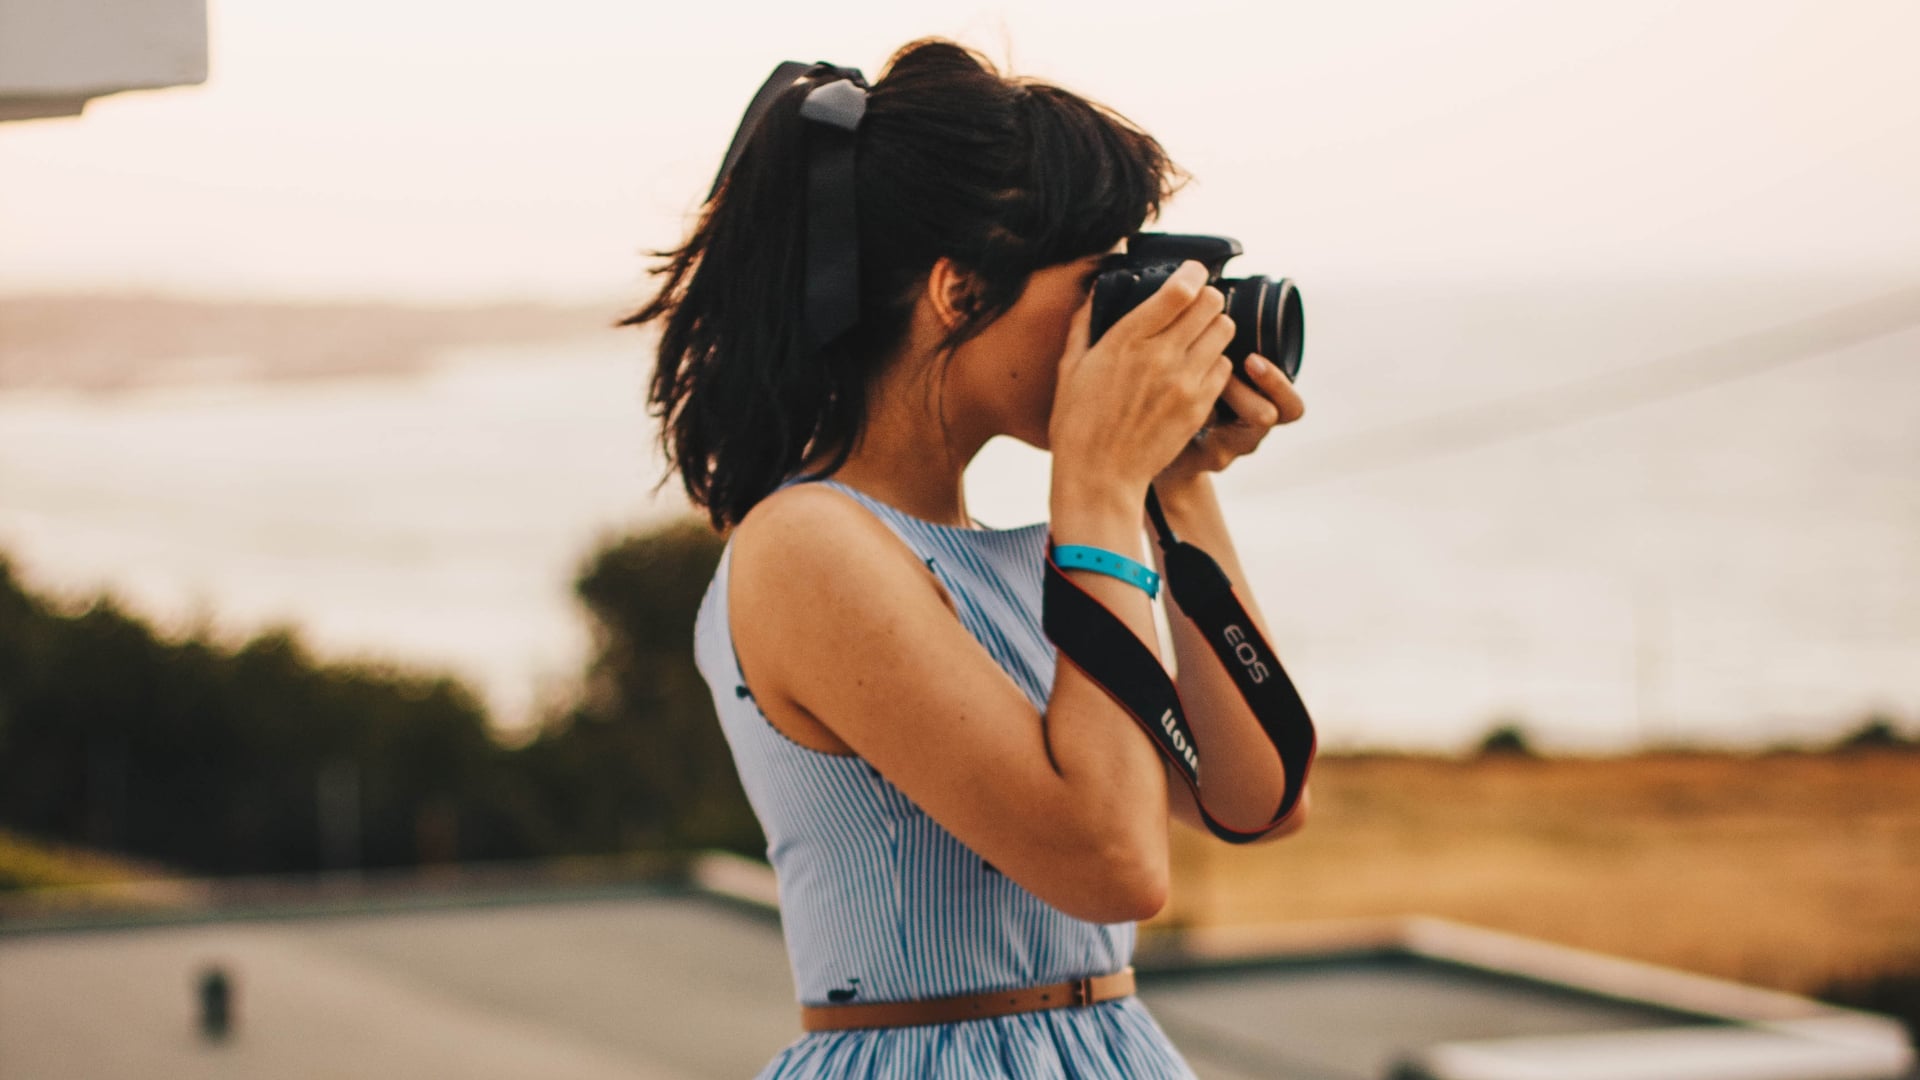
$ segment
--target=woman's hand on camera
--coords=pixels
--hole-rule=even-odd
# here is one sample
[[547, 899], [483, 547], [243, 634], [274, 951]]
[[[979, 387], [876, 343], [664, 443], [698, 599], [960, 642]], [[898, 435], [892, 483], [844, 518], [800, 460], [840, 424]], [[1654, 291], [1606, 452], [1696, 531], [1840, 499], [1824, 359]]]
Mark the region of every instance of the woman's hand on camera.
[[1240, 457], [1253, 452], [1274, 427], [1297, 420], [1304, 414], [1304, 403], [1284, 372], [1263, 357], [1253, 353], [1244, 364], [1249, 382], [1237, 378], [1229, 380], [1221, 399], [1234, 414], [1232, 421], [1215, 421], [1200, 430], [1155, 481], [1161, 484], [1176, 483], [1204, 472], [1218, 472]]
[[1055, 460], [1056, 486], [1137, 506], [1146, 489], [1209, 418], [1215, 401], [1229, 391], [1233, 368], [1222, 352], [1234, 335], [1234, 324], [1223, 312], [1223, 294], [1207, 285], [1205, 267], [1189, 260], [1143, 302], [1118, 320], [1096, 344], [1088, 345], [1091, 300], [1076, 313], [1059, 371], [1049, 436]]

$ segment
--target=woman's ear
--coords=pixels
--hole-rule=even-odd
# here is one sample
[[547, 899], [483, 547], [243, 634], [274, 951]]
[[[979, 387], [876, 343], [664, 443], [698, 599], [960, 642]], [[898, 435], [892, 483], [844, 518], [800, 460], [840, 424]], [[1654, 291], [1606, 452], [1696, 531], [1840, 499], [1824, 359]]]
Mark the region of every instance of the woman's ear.
[[936, 260], [929, 273], [927, 294], [934, 311], [944, 328], [950, 331], [973, 311], [977, 303], [977, 284], [972, 276], [957, 266], [952, 259], [944, 256]]

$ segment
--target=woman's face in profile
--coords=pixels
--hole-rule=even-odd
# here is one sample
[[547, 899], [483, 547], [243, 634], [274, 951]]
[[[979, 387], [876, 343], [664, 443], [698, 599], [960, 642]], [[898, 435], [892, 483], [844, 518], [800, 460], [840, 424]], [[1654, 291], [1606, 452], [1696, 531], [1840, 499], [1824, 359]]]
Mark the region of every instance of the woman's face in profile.
[[970, 373], [969, 383], [983, 395], [985, 407], [993, 413], [997, 430], [1043, 450], [1048, 448], [1048, 433], [1059, 360], [1064, 353], [1075, 314], [1088, 298], [1104, 252], [1037, 270], [1030, 275], [1023, 291], [1012, 306], [956, 352]]

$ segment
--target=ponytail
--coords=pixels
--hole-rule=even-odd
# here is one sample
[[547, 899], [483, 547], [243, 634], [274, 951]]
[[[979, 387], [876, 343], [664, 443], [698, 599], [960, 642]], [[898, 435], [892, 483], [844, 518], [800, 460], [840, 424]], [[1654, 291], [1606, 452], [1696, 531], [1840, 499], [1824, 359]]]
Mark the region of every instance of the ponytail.
[[871, 378], [904, 337], [919, 288], [936, 260], [948, 256], [977, 279], [974, 305], [942, 344], [952, 349], [1010, 308], [1033, 270], [1108, 249], [1155, 213], [1180, 175], [1157, 142], [1112, 112], [1047, 84], [1004, 78], [980, 55], [950, 42], [925, 39], [897, 52], [870, 91], [857, 137], [854, 194], [858, 218], [859, 321], [816, 349], [807, 338], [807, 122], [799, 113], [810, 84], [801, 82], [779, 91], [743, 140], [685, 243], [658, 255], [659, 291], [620, 326], [663, 322], [649, 398], [665, 452], [692, 500], [721, 528], [737, 523], [760, 500], [816, 457], [814, 471], [827, 476], [844, 464], [862, 433]]

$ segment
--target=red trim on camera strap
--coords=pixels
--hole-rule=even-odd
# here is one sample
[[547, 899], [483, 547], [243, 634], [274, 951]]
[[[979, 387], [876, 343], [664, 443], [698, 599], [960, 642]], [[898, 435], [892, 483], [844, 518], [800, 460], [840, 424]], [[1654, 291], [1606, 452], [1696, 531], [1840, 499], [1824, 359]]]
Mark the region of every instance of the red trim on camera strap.
[[1163, 554], [1166, 583], [1181, 612], [1201, 631], [1281, 759], [1286, 786], [1270, 823], [1250, 832], [1233, 828], [1216, 819], [1201, 799], [1201, 755], [1175, 685], [1156, 655], [1125, 623], [1077, 584], [1048, 555], [1044, 583], [1043, 628], [1058, 650], [1134, 718], [1187, 783], [1208, 829], [1225, 841], [1248, 844], [1282, 826], [1296, 810], [1317, 747], [1313, 723], [1289, 678], [1235, 593], [1230, 580], [1206, 551], [1176, 539], [1154, 494], [1149, 490], [1147, 508]]

